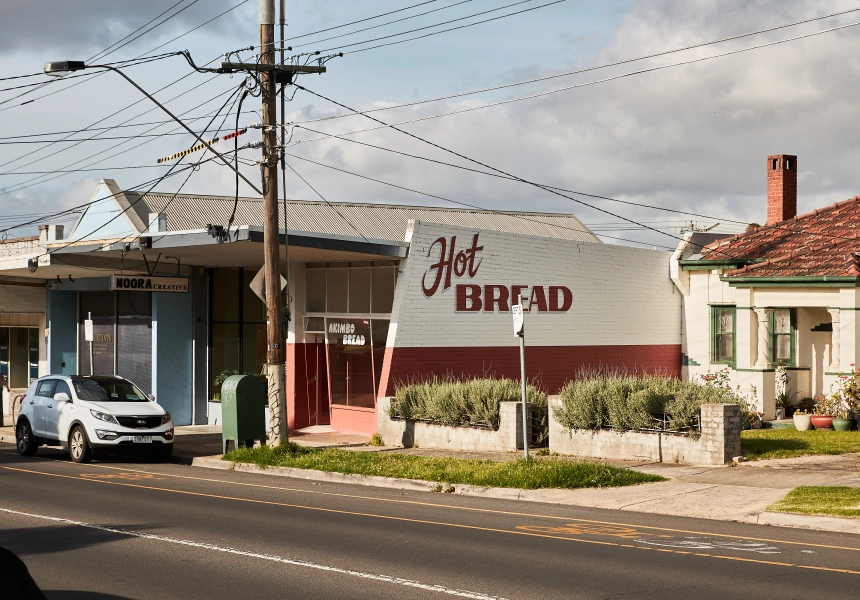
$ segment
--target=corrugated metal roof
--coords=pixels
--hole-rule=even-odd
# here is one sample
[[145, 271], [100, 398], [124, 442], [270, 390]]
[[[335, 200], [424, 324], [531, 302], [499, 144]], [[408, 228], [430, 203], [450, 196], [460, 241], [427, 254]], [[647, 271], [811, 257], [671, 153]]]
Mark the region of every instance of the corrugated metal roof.
[[[409, 219], [481, 229], [509, 232], [569, 240], [600, 243], [599, 239], [574, 215], [568, 214], [498, 211], [361, 203], [328, 203], [312, 201], [287, 200], [289, 230], [403, 242]], [[125, 194], [143, 220], [148, 223], [148, 213], [166, 212], [168, 231], [190, 230], [204, 228], [209, 224], [226, 225], [232, 210], [234, 198], [225, 196], [177, 195], [166, 193], [149, 193], [141, 200], [142, 192], [126, 190]], [[263, 226], [263, 204], [261, 199], [240, 198], [234, 225]]]

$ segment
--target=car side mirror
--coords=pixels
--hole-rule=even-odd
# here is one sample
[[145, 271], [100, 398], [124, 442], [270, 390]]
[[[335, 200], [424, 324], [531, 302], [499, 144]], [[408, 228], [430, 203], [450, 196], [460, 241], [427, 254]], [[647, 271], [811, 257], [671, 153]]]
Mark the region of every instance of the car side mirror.
[[148, 397], [151, 402], [156, 402], [156, 398], [155, 395], [149, 394]]
[[72, 400], [71, 399], [67, 393], [63, 392], [59, 392], [53, 396], [54, 400], [58, 401], [59, 402], [69, 402]]

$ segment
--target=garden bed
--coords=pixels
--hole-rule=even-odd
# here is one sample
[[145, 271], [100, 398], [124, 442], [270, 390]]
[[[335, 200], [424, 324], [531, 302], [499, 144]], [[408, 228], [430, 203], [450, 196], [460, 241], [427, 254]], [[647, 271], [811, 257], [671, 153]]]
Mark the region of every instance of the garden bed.
[[598, 463], [551, 459], [498, 461], [417, 456], [388, 452], [375, 452], [306, 448], [291, 443], [277, 448], [265, 447], [237, 449], [223, 456], [224, 460], [240, 463], [250, 463], [265, 467], [278, 466], [362, 475], [424, 480], [440, 483], [440, 491], [450, 491], [443, 484], [462, 484], [486, 487], [501, 487], [525, 489], [556, 488], [572, 489], [628, 486], [643, 483], [665, 481], [662, 477]]

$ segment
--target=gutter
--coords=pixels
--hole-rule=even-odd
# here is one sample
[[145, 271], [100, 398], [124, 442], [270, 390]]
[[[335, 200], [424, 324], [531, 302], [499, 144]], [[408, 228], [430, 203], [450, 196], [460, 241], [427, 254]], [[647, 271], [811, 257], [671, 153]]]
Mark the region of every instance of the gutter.
[[732, 287], [742, 288], [759, 287], [808, 287], [845, 288], [860, 287], [860, 277], [854, 276], [826, 276], [821, 276], [755, 277], [721, 276], [720, 280], [726, 282]]

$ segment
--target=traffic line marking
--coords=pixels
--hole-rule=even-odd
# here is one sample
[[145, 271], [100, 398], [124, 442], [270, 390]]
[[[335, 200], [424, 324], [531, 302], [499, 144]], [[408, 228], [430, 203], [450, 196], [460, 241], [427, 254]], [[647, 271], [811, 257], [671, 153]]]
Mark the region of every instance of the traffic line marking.
[[[595, 545], [617, 547], [628, 547], [622, 543], [545, 534], [514, 529], [504, 529], [463, 524], [369, 513], [256, 499], [236, 497], [143, 485], [112, 480], [93, 479], [12, 467], [2, 466], [3, 469], [33, 474], [111, 485], [208, 498], [330, 513], [446, 527], [512, 535], [518, 535], [575, 542]], [[835, 569], [810, 565], [803, 565], [743, 557], [736, 557], [703, 553], [695, 553], [696, 556], [775, 566], [797, 567], [814, 570], [832, 571], [860, 576], [860, 571]], [[690, 553], [671, 549], [657, 548], [646, 546], [632, 546], [633, 548], [643, 550], [654, 550], [665, 553], [686, 555]]]
[[477, 592], [452, 588], [438, 584], [428, 584], [403, 578], [348, 569], [313, 562], [267, 554], [247, 551], [195, 541], [130, 530], [126, 530], [73, 520], [0, 508], [0, 512], [82, 527], [137, 538], [174, 544], [258, 559], [356, 577], [363, 579], [393, 584], [464, 598], [479, 600], [505, 600], [504, 598]]
[[[852, 547], [777, 539], [717, 533], [615, 522], [531, 513], [474, 507], [460, 506], [422, 501], [339, 493], [234, 481], [131, 469], [101, 464], [88, 464], [87, 467], [143, 473], [178, 479], [215, 483], [316, 495], [365, 500], [398, 504], [403, 504], [462, 511], [553, 520], [613, 526], [628, 527], [665, 532], [691, 534], [763, 542], [827, 549], [860, 552], [860, 547]], [[44, 457], [36, 456], [30, 458], [67, 465], [66, 461]], [[17, 456], [16, 452], [4, 452], [11, 455]]]

